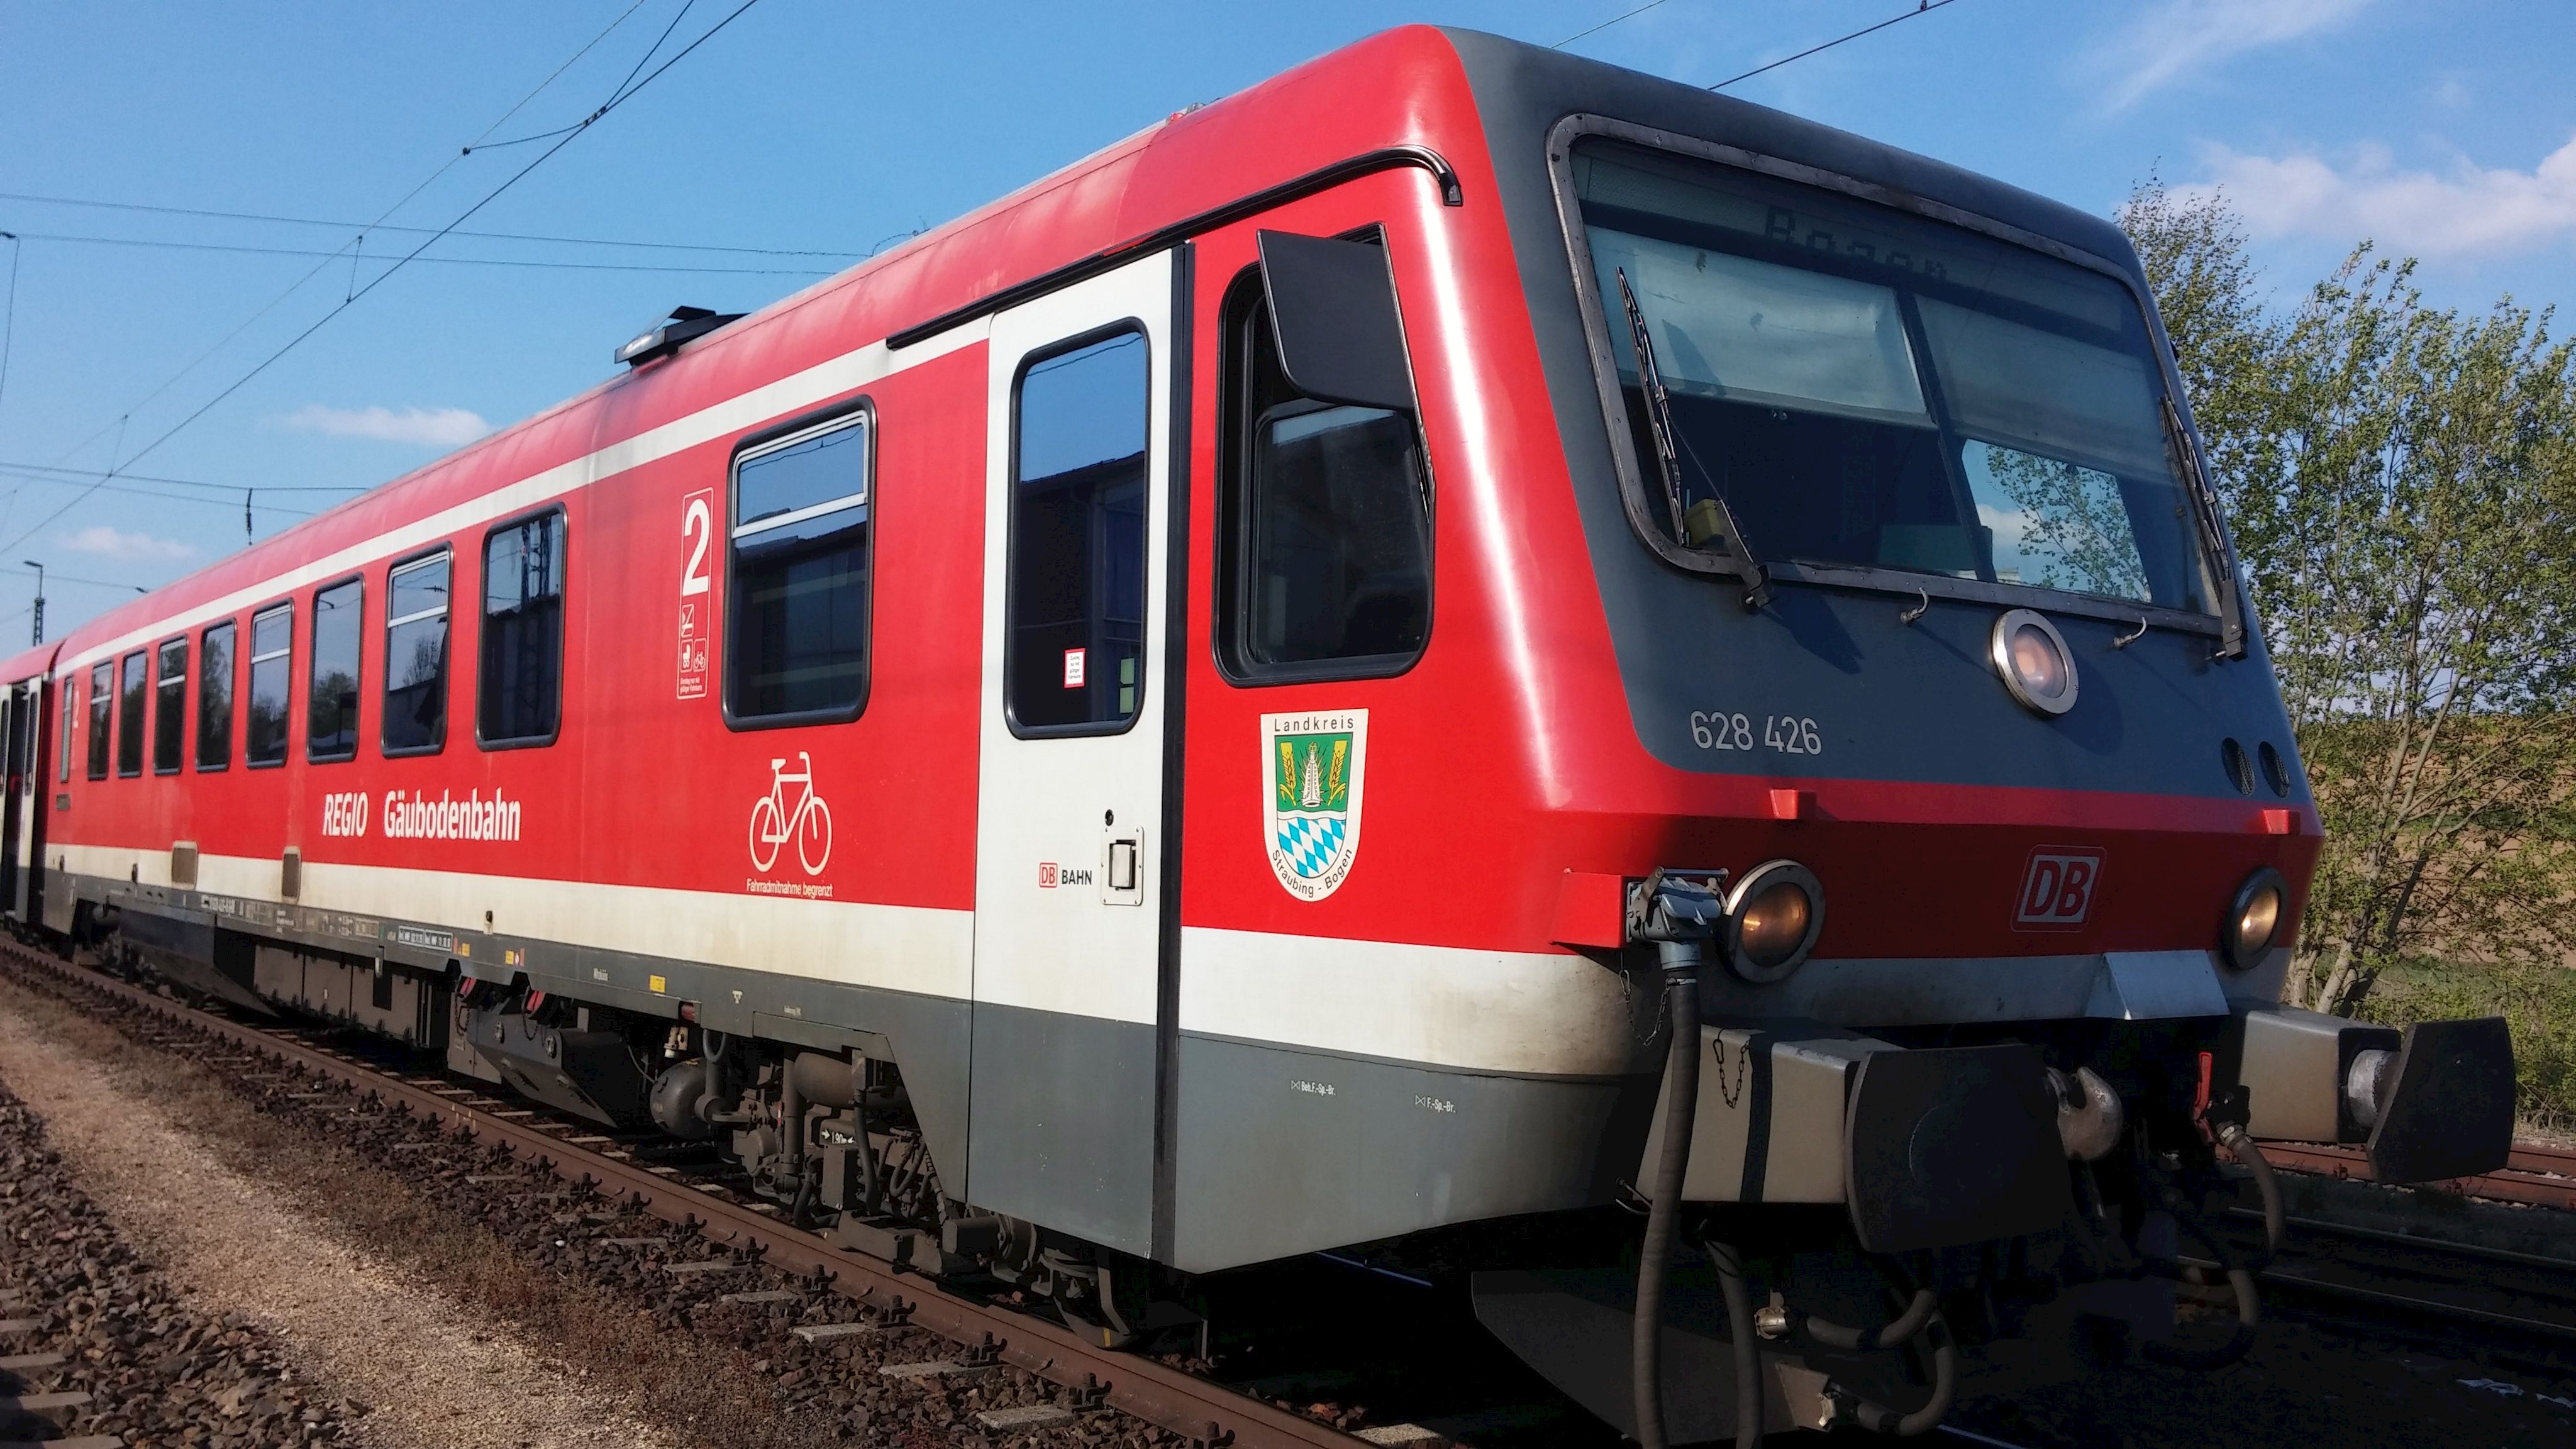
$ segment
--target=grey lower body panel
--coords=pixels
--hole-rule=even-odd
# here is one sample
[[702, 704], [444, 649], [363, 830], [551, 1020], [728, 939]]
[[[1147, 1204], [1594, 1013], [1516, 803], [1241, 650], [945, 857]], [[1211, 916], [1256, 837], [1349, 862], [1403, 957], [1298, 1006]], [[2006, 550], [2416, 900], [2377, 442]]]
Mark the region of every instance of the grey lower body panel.
[[1657, 1084], [1654, 1078], [1507, 1076], [1319, 1053], [1254, 1042], [1183, 1034], [1179, 1046], [1174, 1266], [1209, 1271], [1479, 1219], [1580, 1207], [1606, 1201], [1636, 1161]]
[[1156, 1033], [1153, 1026], [979, 1002], [973, 1016], [972, 1122], [965, 1195], [979, 1208], [1015, 1216], [1143, 1257], [1152, 1251]]

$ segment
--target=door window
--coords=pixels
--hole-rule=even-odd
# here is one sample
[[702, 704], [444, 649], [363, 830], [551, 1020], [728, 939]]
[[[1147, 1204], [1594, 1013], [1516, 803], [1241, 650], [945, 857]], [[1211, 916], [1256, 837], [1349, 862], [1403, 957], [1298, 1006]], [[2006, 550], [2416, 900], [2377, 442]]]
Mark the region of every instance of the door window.
[[1041, 358], [1025, 367], [1015, 387], [1005, 675], [1009, 720], [1022, 735], [1117, 731], [1134, 721], [1143, 694], [1149, 374], [1146, 338], [1130, 329]]

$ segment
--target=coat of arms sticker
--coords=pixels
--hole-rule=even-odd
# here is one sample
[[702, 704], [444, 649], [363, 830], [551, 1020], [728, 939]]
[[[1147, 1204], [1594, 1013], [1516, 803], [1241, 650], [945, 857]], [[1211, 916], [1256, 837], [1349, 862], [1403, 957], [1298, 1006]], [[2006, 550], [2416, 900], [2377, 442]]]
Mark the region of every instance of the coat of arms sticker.
[[1330, 895], [1346, 880], [1360, 846], [1367, 710], [1262, 715], [1261, 720], [1265, 798], [1264, 825], [1268, 859], [1282, 887], [1301, 900], [1316, 901]]

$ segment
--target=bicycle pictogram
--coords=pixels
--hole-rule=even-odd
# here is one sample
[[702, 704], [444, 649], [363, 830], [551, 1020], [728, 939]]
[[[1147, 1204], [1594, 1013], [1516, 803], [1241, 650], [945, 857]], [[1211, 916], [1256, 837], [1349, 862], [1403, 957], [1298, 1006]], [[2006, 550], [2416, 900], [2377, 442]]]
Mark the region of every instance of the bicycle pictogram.
[[[826, 803], [814, 792], [810, 752], [800, 752], [801, 772], [784, 772], [784, 758], [773, 759], [770, 793], [753, 805], [749, 826], [750, 855], [756, 870], [766, 874], [777, 859], [780, 847], [792, 836], [796, 839], [799, 862], [807, 875], [818, 875], [828, 862], [831, 846], [831, 817]], [[793, 783], [800, 790], [792, 812], [786, 804], [785, 787]]]

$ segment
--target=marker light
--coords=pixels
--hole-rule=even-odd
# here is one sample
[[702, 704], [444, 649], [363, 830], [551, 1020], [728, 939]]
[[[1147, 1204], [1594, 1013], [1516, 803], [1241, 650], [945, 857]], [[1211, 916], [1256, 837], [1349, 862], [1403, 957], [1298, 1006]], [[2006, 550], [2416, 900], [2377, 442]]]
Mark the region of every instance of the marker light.
[[2271, 947], [2283, 921], [2286, 905], [2286, 883], [2278, 871], [2266, 866], [2252, 873], [2238, 888], [2230, 904], [2221, 933], [2221, 956], [2231, 968], [2241, 971], [2253, 968]]
[[1750, 869], [1729, 893], [1723, 935], [1727, 965], [1742, 979], [1758, 984], [1777, 982], [1795, 971], [1812, 950], [1823, 924], [1822, 888], [1816, 877], [1804, 867], [1789, 860], [1773, 860]]
[[2020, 704], [2046, 716], [2063, 715], [2077, 699], [2077, 678], [2072, 656], [2061, 634], [2049, 620], [2032, 610], [2016, 608], [2003, 613], [1996, 621], [1989, 644], [1992, 661], [2008, 691]]

